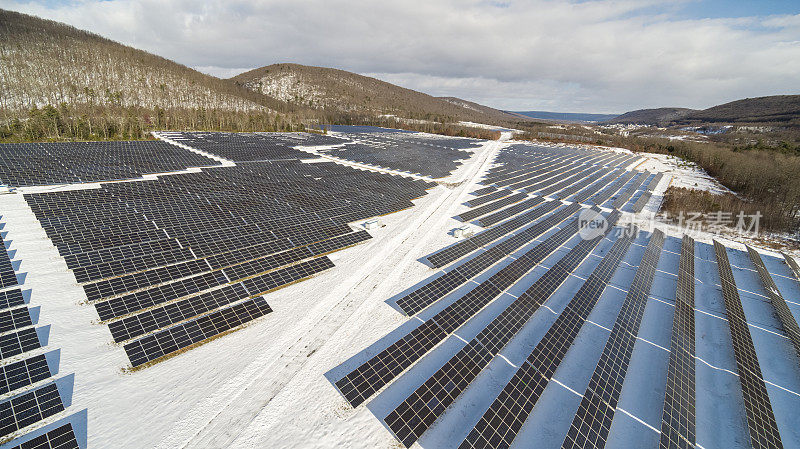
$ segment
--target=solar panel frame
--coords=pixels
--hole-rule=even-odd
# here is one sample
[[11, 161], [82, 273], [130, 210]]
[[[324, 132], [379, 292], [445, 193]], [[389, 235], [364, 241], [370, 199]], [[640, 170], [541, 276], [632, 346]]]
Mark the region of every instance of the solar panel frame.
[[694, 308], [695, 300], [694, 253], [694, 240], [687, 235], [683, 235], [679, 263], [674, 315], [671, 336], [670, 355], [666, 379], [666, 388], [661, 424], [660, 449], [690, 449], [696, 446], [695, 375], [695, 329]]
[[659, 230], [654, 230], [646, 249], [597, 365], [562, 446], [566, 448], [604, 448], [610, 428], [634, 346], [664, 241], [664, 234]]
[[[407, 447], [420, 438], [425, 431], [434, 423], [513, 337], [564, 281], [572, 270], [583, 261], [606, 234], [588, 240], [584, 239], [575, 246], [518, 298], [494, 319], [472, 340], [385, 417], [384, 421], [397, 438]], [[532, 257], [534, 264], [553, 252], [570, 237], [579, 232], [579, 224], [577, 219], [537, 247], [541, 253]], [[613, 227], [620, 214], [616, 211], [609, 215], [607, 233]], [[500, 289], [508, 288], [518, 277], [501, 286], [496, 284]]]
[[52, 416], [64, 410], [64, 406], [55, 383], [51, 383], [29, 392], [18, 395], [0, 403], [0, 435], [5, 436]]
[[482, 417], [460, 445], [459, 449], [506, 447], [512, 444], [523, 424], [535, 406], [552, 376], [568, 351], [622, 260], [632, 242], [632, 236], [636, 233], [631, 227], [629, 232], [625, 232], [617, 238], [612, 247], [582, 285], [559, 316]]
[[714, 240], [714, 247], [729, 327], [744, 401], [750, 439], [752, 446], [757, 449], [774, 449], [783, 447], [772, 407], [764, 381], [741, 302], [737, 287], [735, 282], [725, 246]]
[[123, 346], [133, 368], [165, 358], [188, 347], [198, 344], [222, 333], [230, 331], [273, 311], [264, 298], [260, 296], [194, 319], [133, 341]]
[[68, 423], [51, 430], [41, 435], [13, 447], [12, 449], [80, 449], [71, 423]]

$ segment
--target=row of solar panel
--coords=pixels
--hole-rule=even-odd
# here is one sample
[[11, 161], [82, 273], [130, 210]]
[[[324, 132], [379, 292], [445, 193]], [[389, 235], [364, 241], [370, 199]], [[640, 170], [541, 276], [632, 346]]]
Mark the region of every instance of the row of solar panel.
[[[511, 340], [569, 275], [603, 238], [602, 234], [594, 238], [582, 240], [571, 249], [541, 277], [486, 326], [439, 370], [413, 392], [383, 420], [405, 446], [411, 446], [444, 412], [449, 407]], [[541, 255], [535, 258], [537, 263], [578, 232], [579, 220], [575, 220], [534, 249]], [[620, 213], [616, 212], [607, 218], [611, 227], [615, 224]]]
[[[472, 317], [476, 313], [514, 283], [543, 259], [577, 232], [577, 216], [569, 224], [494, 274], [428, 320], [422, 325], [401, 338], [395, 343], [336, 382], [337, 387], [353, 406], [357, 406], [388, 383], [421, 357], [434, 346]], [[497, 246], [497, 251], [492, 256], [492, 264], [506, 257], [557, 224], [573, 215], [577, 212], [577, 207], [541, 221], [539, 231], [536, 235], [522, 235], [514, 242], [506, 246]], [[453, 291], [461, 284], [479, 273], [474, 271], [459, 283], [451, 282], [443, 285], [440, 281], [444, 276], [436, 279], [420, 288], [426, 290], [429, 305]], [[384, 367], [388, 361], [396, 361], [395, 365], [388, 370]], [[433, 284], [441, 286], [434, 290], [427, 287]]]
[[77, 183], [136, 178], [140, 177], [144, 174], [167, 172], [185, 169], [189, 167], [219, 165], [217, 161], [164, 142], [148, 141], [134, 142], [100, 142], [0, 144], [0, 181], [11, 186], [23, 186]]
[[3, 249], [0, 253], [0, 263], [14, 280], [0, 287], [0, 361], [0, 394], [7, 397], [0, 402], [0, 438], [6, 441], [16, 438], [26, 441], [17, 447], [28, 448], [50, 447], [45, 444], [55, 443], [55, 447], [66, 449], [78, 449], [78, 445], [71, 424], [65, 424], [54, 430], [35, 438], [26, 438], [26, 434], [36, 431], [36, 427], [40, 427], [43, 421], [65, 411], [65, 405], [56, 382], [47, 380], [54, 378], [50, 363], [57, 363], [57, 357], [50, 357], [52, 353], [45, 353], [31, 314], [23, 295], [21, 288], [17, 286], [16, 275], [3, 242]]
[[[610, 266], [616, 267], [630, 240], [623, 234], [595, 271], [586, 281], [463, 442], [461, 448], [476, 447], [489, 448], [510, 446], [536, 404], [611, 276]], [[430, 427], [459, 396], [524, 323], [531, 312], [542, 305], [538, 301], [527, 304], [522, 318], [513, 308], [531, 291], [551, 284], [551, 279], [561, 275], [559, 265], [571, 261], [569, 252], [472, 340], [384, 418], [387, 425], [406, 446], [410, 446]], [[661, 231], [656, 231], [649, 243], [599, 361], [564, 441], [563, 447], [601, 448], [605, 446], [648, 297], [664, 239]], [[660, 443], [663, 448], [695, 448], [694, 261], [694, 241], [685, 235], [681, 248], [669, 364], [667, 372]], [[724, 247], [715, 243], [720, 276], [741, 384], [752, 447], [775, 448], [783, 446], [749, 333]], [[765, 290], [770, 290], [774, 282], [756, 252], [751, 249], [750, 254], [755, 266], [769, 277], [762, 279]], [[498, 319], [510, 324], [497, 325]]]
[[349, 140], [331, 136], [303, 133], [235, 133], [213, 132], [163, 132], [159, 134], [167, 138], [196, 149], [236, 162], [290, 159], [310, 159], [316, 157], [311, 154], [295, 149], [294, 146], [337, 145]]
[[[330, 164], [303, 164], [296, 161], [279, 161], [210, 170], [206, 172], [172, 176], [154, 181], [103, 185], [100, 189], [26, 195], [27, 200], [80, 282], [104, 322], [108, 320], [116, 343], [145, 338], [149, 334], [200, 316], [297, 281], [333, 266], [324, 254], [356, 244], [369, 238], [366, 232], [352, 232], [346, 221], [392, 212], [411, 204], [410, 199], [424, 194], [429, 184], [355, 170]], [[330, 191], [324, 201], [302, 200], [312, 188]], [[236, 294], [221, 293], [230, 285], [238, 285]], [[97, 201], [104, 202], [113, 207], [89, 207]], [[389, 191], [376, 194], [370, 192], [387, 186]], [[295, 215], [275, 213], [288, 210]], [[266, 195], [278, 188], [280, 193]]]

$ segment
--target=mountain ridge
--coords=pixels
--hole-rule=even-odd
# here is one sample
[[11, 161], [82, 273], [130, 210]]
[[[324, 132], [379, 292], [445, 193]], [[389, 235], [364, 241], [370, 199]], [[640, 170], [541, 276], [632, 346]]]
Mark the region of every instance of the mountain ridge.
[[520, 118], [496, 109], [465, 100], [449, 97], [436, 97], [374, 78], [339, 69], [304, 65], [292, 63], [277, 63], [251, 70], [230, 78], [235, 83], [250, 90], [294, 104], [340, 112], [400, 116], [411, 119], [434, 120], [449, 119], [457, 121], [496, 122], [506, 120], [518, 120]]

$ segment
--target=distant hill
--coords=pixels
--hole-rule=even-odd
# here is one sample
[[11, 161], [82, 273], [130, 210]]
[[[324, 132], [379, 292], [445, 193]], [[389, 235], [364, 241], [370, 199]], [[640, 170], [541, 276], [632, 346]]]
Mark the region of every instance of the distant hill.
[[800, 125], [800, 95], [777, 95], [772, 96], [743, 99], [723, 104], [699, 111], [695, 111], [675, 121], [682, 123], [758, 123], [785, 124], [791, 122]]
[[153, 108], [213, 108], [238, 111], [269, 110], [285, 111], [292, 108], [288, 104], [244, 89], [230, 82], [204, 74], [169, 60], [60, 23], [6, 10], [0, 11], [0, 108], [8, 111], [25, 110], [33, 106], [82, 104]]
[[674, 108], [664, 107], [666, 108], [646, 109], [631, 111], [621, 115], [605, 120], [605, 123], [616, 124], [631, 124], [660, 126], [666, 126], [672, 122], [683, 118], [696, 111], [688, 108]]
[[742, 99], [702, 110], [696, 110], [684, 108], [663, 108], [638, 110], [629, 112], [605, 121], [605, 123], [634, 124], [659, 126], [682, 125], [731, 124], [794, 125], [800, 125], [800, 95], [777, 95], [764, 97]]
[[387, 114], [416, 119], [435, 119], [444, 118], [469, 121], [494, 123], [505, 120], [518, 120], [518, 118], [504, 112], [474, 103], [454, 98], [439, 98], [398, 86], [373, 78], [338, 69], [284, 63], [267, 66], [246, 72], [231, 78], [235, 83], [253, 91], [297, 105], [334, 111], [369, 114]]
[[517, 114], [536, 119], [570, 122], [598, 122], [614, 118], [618, 116], [617, 114], [602, 114], [580, 113], [566, 113], [542, 111], [517, 111], [512, 113]]

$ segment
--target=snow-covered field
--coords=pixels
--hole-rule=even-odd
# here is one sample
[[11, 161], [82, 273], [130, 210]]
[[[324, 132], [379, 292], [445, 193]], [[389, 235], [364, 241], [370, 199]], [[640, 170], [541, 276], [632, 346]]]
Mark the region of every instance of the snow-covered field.
[[[415, 203], [415, 207], [379, 218], [380, 227], [369, 231], [373, 239], [331, 255], [335, 268], [266, 296], [274, 312], [237, 331], [142, 370], [125, 372], [128, 360], [87, 301], [84, 293], [20, 195], [0, 195], [4, 237], [25, 276], [24, 288], [31, 291], [31, 306], [41, 306], [40, 323], [51, 325], [49, 348], [61, 348], [60, 372], [76, 374], [71, 411], [88, 410], [88, 447], [93, 448], [363, 448], [400, 446], [380, 420], [412, 386], [416, 387], [467, 340], [559, 259], [576, 241], [569, 241], [422, 362], [364, 406], [352, 409], [332, 384], [347, 368], [367, 359], [371, 351], [419, 320], [402, 316], [388, 301], [437, 273], [419, 259], [455, 242], [451, 230], [464, 224], [452, 217], [468, 209], [464, 204], [511, 134], [506, 132], [502, 140], [485, 142], [466, 162]], [[707, 449], [747, 447], [748, 440], [736, 373], [712, 247], [699, 243], [696, 255], [697, 376], [698, 444]], [[663, 375], [669, 356], [670, 332], [680, 244], [678, 232], [664, 227], [668, 234], [619, 407], [609, 439], [609, 447], [641, 447], [657, 443], [664, 389]], [[558, 387], [550, 390], [521, 431], [519, 440], [547, 447], [560, 445], [566, 430], [547, 420], [576, 406], [607, 335], [647, 242], [644, 235], [636, 241], [590, 319], [556, 377]], [[463, 439], [477, 410], [485, 409], [508, 379], [613, 242], [605, 240], [534, 317], [458, 402], [418, 443], [422, 448], [451, 447]], [[800, 365], [785, 362], [794, 357], [744, 252], [729, 251], [756, 348], [766, 358], [760, 359], [786, 447], [800, 447], [800, 424], [796, 411], [800, 403]], [[666, 172], [644, 212], [656, 212], [668, 184], [724, 192], [714, 180], [698, 170], [661, 155], [642, 155], [645, 159], [635, 169]], [[765, 260], [796, 316], [800, 317], [800, 285], [773, 252]], [[322, 156], [361, 170], [392, 171]], [[479, 282], [501, 268], [500, 264], [475, 279]], [[440, 302], [452, 301], [461, 289]]]

